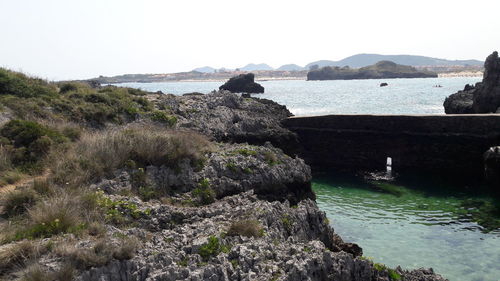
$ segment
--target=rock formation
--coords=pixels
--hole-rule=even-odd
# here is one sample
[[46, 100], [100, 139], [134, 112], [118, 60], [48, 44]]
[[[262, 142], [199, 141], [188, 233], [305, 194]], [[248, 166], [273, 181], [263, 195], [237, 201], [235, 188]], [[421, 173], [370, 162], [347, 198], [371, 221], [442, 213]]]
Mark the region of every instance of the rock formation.
[[227, 91], [213, 92], [206, 95], [175, 96], [171, 95], [158, 95], [157, 103], [164, 107], [168, 107], [178, 117], [177, 128], [194, 130], [208, 136], [215, 141], [245, 143], [262, 145], [269, 141], [276, 147], [283, 149], [287, 154], [292, 155], [297, 151], [298, 140], [296, 135], [281, 125], [281, 121], [292, 115], [287, 108], [271, 100], [256, 98], [246, 98]]
[[234, 93], [264, 93], [264, 88], [259, 84], [254, 82], [254, 78], [255, 78], [253, 73], [246, 74], [241, 74], [237, 76], [231, 78], [224, 84], [218, 89], [223, 90], [227, 90]]
[[466, 85], [463, 90], [451, 95], [444, 101], [445, 113], [450, 114], [484, 113], [500, 113], [500, 59], [496, 51], [487, 57], [484, 66], [484, 74], [482, 82], [476, 83], [475, 86]]

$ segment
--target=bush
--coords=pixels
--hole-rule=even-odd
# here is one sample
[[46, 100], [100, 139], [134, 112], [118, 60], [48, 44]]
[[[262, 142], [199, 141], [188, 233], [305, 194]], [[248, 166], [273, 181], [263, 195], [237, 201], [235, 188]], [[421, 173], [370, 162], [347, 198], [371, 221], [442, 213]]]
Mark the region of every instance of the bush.
[[21, 73], [10, 71], [0, 67], [0, 95], [11, 95], [24, 98], [27, 98], [39, 96], [53, 96], [57, 95], [56, 87], [41, 79], [29, 77]]
[[244, 220], [240, 221], [237, 221], [232, 223], [227, 233], [228, 236], [236, 236], [241, 235], [239, 236], [254, 237], [262, 237], [264, 234], [264, 230], [259, 221], [255, 220]]
[[217, 256], [219, 253], [223, 252], [227, 253], [231, 249], [226, 245], [221, 244], [218, 238], [214, 236], [210, 236], [207, 243], [203, 244], [200, 248], [198, 252], [201, 257], [206, 261], [211, 257], [213, 256]]
[[[15, 165], [23, 165], [29, 163], [35, 163], [42, 159], [41, 158], [47, 154], [55, 143], [62, 143], [68, 140], [67, 138], [60, 133], [36, 122], [20, 120], [12, 120], [5, 124], [0, 130], [0, 135], [11, 142], [12, 146], [4, 146], [2, 149], [2, 158], [6, 158], [6, 155], [10, 155], [8, 160]], [[1, 165], [6, 165], [6, 160], [2, 160], [3, 164]]]
[[85, 227], [85, 222], [83, 218], [83, 214], [87, 215], [88, 211], [82, 205], [81, 197], [73, 194], [65, 193], [61, 193], [49, 198], [41, 201], [32, 208], [28, 209], [29, 224], [18, 230], [15, 237], [16, 240], [27, 238], [49, 237], [60, 233], [71, 232], [76, 232]]
[[177, 118], [175, 116], [171, 115], [168, 114], [162, 111], [153, 111], [150, 115], [151, 120], [167, 124], [169, 127], [173, 127], [177, 122]]
[[0, 200], [0, 204], [3, 208], [3, 211], [6, 216], [9, 217], [22, 214], [29, 208], [34, 205], [38, 197], [34, 190], [27, 188], [19, 188], [21, 189], [16, 189], [12, 191], [4, 192], [1, 196]]
[[207, 205], [215, 202], [215, 192], [210, 186], [209, 180], [205, 178], [205, 179], [201, 180], [198, 187], [192, 191], [192, 194], [196, 199], [198, 205]]

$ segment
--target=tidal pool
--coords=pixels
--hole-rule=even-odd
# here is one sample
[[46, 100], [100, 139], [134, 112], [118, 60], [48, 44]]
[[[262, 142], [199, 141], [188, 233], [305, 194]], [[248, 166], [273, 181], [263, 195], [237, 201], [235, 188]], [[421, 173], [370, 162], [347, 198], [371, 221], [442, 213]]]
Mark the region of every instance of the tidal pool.
[[[357, 243], [363, 248], [364, 256], [372, 258], [374, 262], [383, 263], [392, 267], [400, 265], [404, 268], [432, 267], [436, 272], [451, 280], [476, 281], [491, 281], [500, 280], [500, 230], [485, 233], [482, 227], [459, 214], [462, 208], [461, 203], [467, 198], [483, 199], [490, 200], [491, 198], [476, 194], [465, 194], [448, 190], [444, 191], [435, 186], [421, 186], [414, 184], [408, 189], [405, 185], [403, 194], [399, 196], [378, 192], [368, 188], [368, 183], [352, 178], [316, 176], [313, 182], [313, 188], [316, 193], [318, 205], [327, 215], [335, 231], [347, 242]], [[431, 190], [440, 190], [439, 194]]]

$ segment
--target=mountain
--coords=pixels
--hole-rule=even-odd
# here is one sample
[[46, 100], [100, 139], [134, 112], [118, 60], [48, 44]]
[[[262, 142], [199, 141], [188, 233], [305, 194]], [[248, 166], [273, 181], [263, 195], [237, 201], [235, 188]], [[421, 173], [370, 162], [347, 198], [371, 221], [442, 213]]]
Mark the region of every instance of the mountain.
[[448, 60], [423, 56], [405, 55], [390, 55], [368, 54], [358, 54], [343, 59], [339, 61], [333, 61], [323, 60], [309, 63], [306, 67], [308, 69], [314, 65], [318, 65], [320, 68], [326, 66], [347, 66], [357, 68], [368, 66], [384, 60], [393, 62], [397, 64], [415, 66], [450, 66], [455, 65], [468, 66], [466, 65], [475, 66], [482, 66], [484, 62], [477, 60]]
[[275, 70], [282, 71], [300, 71], [305, 69], [305, 68], [295, 64], [288, 64], [281, 66]]
[[204, 73], [214, 73], [216, 70], [217, 69], [207, 66], [203, 67], [201, 67], [193, 69], [192, 71], [194, 71]]
[[437, 77], [437, 74], [429, 71], [419, 71], [415, 68], [411, 66], [397, 64], [390, 61], [378, 61], [376, 64], [360, 68], [351, 68], [347, 66], [342, 67], [334, 66], [328, 66], [315, 70], [308, 71], [307, 80], [340, 80], [363, 79], [377, 79], [400, 78], [420, 78]]
[[274, 70], [274, 68], [273, 68], [268, 65], [263, 63], [259, 64], [255, 64], [251, 63], [239, 69], [242, 71], [249, 71], [266, 70]]

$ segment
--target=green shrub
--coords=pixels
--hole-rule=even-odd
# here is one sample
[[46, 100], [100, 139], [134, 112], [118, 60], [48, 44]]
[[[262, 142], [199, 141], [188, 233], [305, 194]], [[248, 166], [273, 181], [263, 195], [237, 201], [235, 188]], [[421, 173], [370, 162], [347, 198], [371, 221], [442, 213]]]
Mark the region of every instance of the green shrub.
[[264, 230], [262, 226], [259, 221], [255, 220], [240, 220], [242, 221], [237, 221], [232, 223], [227, 233], [228, 236], [236, 236], [241, 235], [239, 236], [254, 237], [262, 237], [264, 234]]
[[264, 154], [264, 159], [268, 165], [272, 166], [280, 164], [280, 162], [278, 158], [275, 153], [267, 151]]
[[215, 192], [210, 186], [209, 180], [205, 178], [205, 179], [201, 180], [198, 187], [192, 191], [192, 195], [196, 198], [198, 205], [207, 205], [215, 202], [215, 196], [216, 196]]
[[1, 149], [7, 152], [2, 152], [2, 154], [9, 154], [11, 163], [15, 165], [21, 165], [29, 163], [35, 163], [42, 159], [43, 156], [47, 155], [54, 144], [69, 141], [66, 137], [60, 133], [36, 122], [21, 120], [11, 120], [0, 129], [0, 135], [11, 142], [12, 146], [5, 146]]
[[253, 156], [257, 155], [257, 152], [256, 151], [243, 148], [244, 149], [238, 149], [236, 152], [241, 155], [246, 156]]
[[214, 236], [210, 236], [208, 239], [208, 242], [202, 245], [199, 250], [199, 254], [206, 262], [211, 256], [216, 256], [220, 253], [224, 251], [227, 251], [227, 247], [221, 244], [218, 238]]
[[151, 120], [167, 124], [169, 127], [173, 127], [177, 122], [177, 118], [175, 116], [171, 115], [168, 114], [162, 111], [153, 111], [150, 115]]
[[56, 87], [41, 79], [29, 77], [21, 73], [10, 71], [0, 67], [0, 95], [11, 95], [24, 98], [27, 98], [39, 96], [53, 96], [57, 95]]

